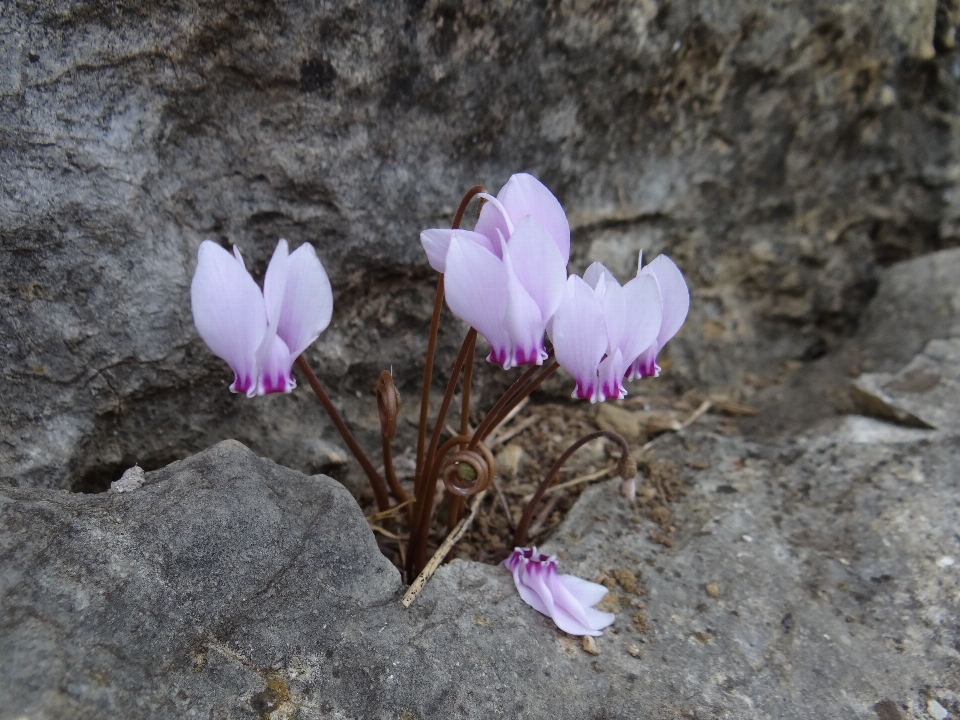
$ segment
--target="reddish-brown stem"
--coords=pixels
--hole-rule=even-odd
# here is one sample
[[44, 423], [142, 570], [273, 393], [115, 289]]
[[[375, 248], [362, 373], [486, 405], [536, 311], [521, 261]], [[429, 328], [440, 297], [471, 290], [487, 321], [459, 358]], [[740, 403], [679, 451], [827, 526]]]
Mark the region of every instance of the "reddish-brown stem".
[[[421, 408], [418, 432], [416, 463], [414, 486], [416, 497], [420, 494], [424, 465], [424, 450], [429, 412], [429, 403], [440, 316], [444, 294], [444, 281], [442, 273], [438, 281], [428, 340], [421, 399]], [[475, 196], [486, 191], [485, 187], [477, 185], [468, 190], [463, 197], [457, 210], [452, 225], [452, 229], [459, 229], [468, 206]]]
[[350, 431], [336, 408], [303, 356], [299, 355], [295, 363], [305, 377], [342, 438], [363, 469], [369, 480], [380, 512], [389, 509], [389, 500], [385, 483]]
[[423, 458], [429, 412], [429, 402], [435, 353], [438, 336], [439, 324], [444, 295], [444, 278], [441, 273], [438, 281], [428, 340], [428, 344], [424, 370], [417, 444], [416, 466], [414, 480], [414, 494], [419, 497], [423, 467]]
[[571, 445], [557, 460], [549, 470], [545, 478], [541, 483], [531, 500], [526, 507], [515, 531], [513, 541], [515, 547], [523, 546], [536, 507], [542, 498], [544, 494], [555, 481], [562, 467], [572, 454], [585, 444], [599, 437], [606, 437], [620, 444], [624, 458], [629, 454], [629, 447], [625, 439], [616, 432], [601, 430], [589, 434], [581, 438]]
[[464, 501], [462, 496], [451, 494], [448, 510], [447, 531], [451, 532], [456, 525], [458, 521], [464, 505]]
[[[483, 441], [486, 437], [508, 414], [515, 407], [533, 392], [543, 382], [559, 368], [559, 364], [555, 361], [543, 369], [539, 375], [523, 388], [515, 393], [513, 397], [507, 402], [502, 407], [481, 432], [480, 427], [474, 434], [470, 449], [475, 448], [477, 443]], [[488, 418], [494, 413], [488, 413]]]
[[476, 429], [474, 436], [480, 438], [481, 434], [485, 437], [494, 427], [493, 420], [499, 415], [500, 411], [516, 394], [522, 387], [540, 368], [540, 366], [533, 365], [522, 374], [503, 394], [496, 402], [487, 413]]
[[464, 340], [450, 376], [435, 423], [429, 446], [424, 458], [424, 471], [421, 477], [421, 485], [417, 490], [414, 511], [414, 526], [411, 530], [410, 549], [408, 556], [409, 577], [414, 577], [423, 564], [433, 507], [438, 468], [436, 453], [446, 416], [452, 401], [458, 378], [467, 358], [468, 353], [472, 352], [475, 346], [477, 330], [471, 327]]
[[[464, 369], [462, 388], [462, 394], [460, 428], [460, 436], [467, 436], [469, 429], [469, 417], [472, 377], [475, 358], [475, 338], [473, 346], [468, 353]], [[456, 496], [451, 496], [448, 518], [448, 532], [452, 531], [458, 521], [464, 506], [463, 498]], [[461, 445], [462, 450], [467, 445]]]
[[[399, 503], [406, 502], [408, 498], [399, 481], [396, 475], [392, 455], [392, 451], [391, 440], [386, 435], [382, 435], [382, 449], [385, 474], [392, 493]], [[412, 505], [407, 505], [406, 509], [408, 517], [412, 519]]]

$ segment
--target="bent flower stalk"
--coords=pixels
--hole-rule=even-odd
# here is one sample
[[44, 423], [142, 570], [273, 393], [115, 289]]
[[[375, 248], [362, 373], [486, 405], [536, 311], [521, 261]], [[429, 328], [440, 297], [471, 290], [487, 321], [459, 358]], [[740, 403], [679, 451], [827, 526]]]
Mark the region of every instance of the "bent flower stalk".
[[266, 271], [262, 293], [247, 269], [237, 246], [231, 254], [213, 241], [203, 240], [198, 251], [198, 264], [191, 286], [191, 303], [195, 324], [201, 337], [214, 353], [229, 364], [236, 376], [229, 390], [251, 396], [280, 392], [288, 393], [297, 386], [292, 374], [292, 366], [297, 356], [313, 343], [330, 322], [333, 302], [331, 286], [325, 271], [312, 246], [305, 243], [291, 254], [286, 241], [281, 238]]
[[607, 593], [607, 589], [602, 585], [569, 575], [558, 575], [556, 557], [543, 555], [535, 548], [518, 548], [501, 563], [511, 571], [517, 589], [522, 599], [537, 611], [551, 618], [561, 630], [573, 635], [601, 636], [603, 630], [615, 621], [615, 614], [598, 611], [593, 608]]

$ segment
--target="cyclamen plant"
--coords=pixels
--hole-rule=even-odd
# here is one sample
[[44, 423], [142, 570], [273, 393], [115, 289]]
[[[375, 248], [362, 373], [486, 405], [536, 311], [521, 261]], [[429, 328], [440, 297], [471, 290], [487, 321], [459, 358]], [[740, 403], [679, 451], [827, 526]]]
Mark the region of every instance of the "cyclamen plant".
[[[545, 380], [561, 366], [576, 380], [572, 397], [597, 402], [626, 397], [624, 380], [658, 375], [657, 354], [682, 326], [689, 308], [689, 292], [679, 268], [663, 254], [645, 267], [639, 259], [637, 276], [622, 286], [601, 263], [593, 263], [581, 277], [567, 274], [571, 229], [558, 199], [531, 174], [515, 174], [494, 198], [478, 185], [464, 195], [450, 229], [425, 229], [420, 239], [430, 265], [440, 273], [431, 320], [423, 382], [412, 498], [407, 495], [394, 470], [391, 443], [396, 431], [400, 400], [390, 373], [382, 371], [376, 390], [381, 427], [384, 474], [379, 473], [351, 432], [302, 355], [331, 321], [333, 299], [329, 279], [311, 244], [304, 244], [291, 254], [281, 238], [267, 268], [262, 292], [250, 275], [236, 246], [233, 255], [209, 239], [201, 243], [190, 298], [197, 330], [210, 349], [235, 371], [230, 391], [253, 396], [294, 390], [293, 364], [299, 368], [368, 478], [381, 516], [405, 509], [411, 530], [403, 564], [407, 577], [419, 588], [429, 573], [426, 555], [439, 478], [448, 494], [448, 541], [458, 538], [466, 521], [459, 522], [466, 498], [475, 496], [474, 508], [493, 481], [496, 465], [484, 440]], [[597, 431], [577, 440], [551, 466], [517, 524], [513, 539], [516, 550], [504, 563], [511, 571], [522, 599], [572, 635], [599, 635], [615, 616], [592, 609], [607, 591], [603, 586], [556, 572], [556, 559], [523, 547], [535, 509], [568, 458], [588, 441], [605, 436], [622, 448], [617, 473], [630, 488], [638, 471], [623, 437], [611, 431]], [[472, 432], [469, 426], [471, 383], [478, 332], [489, 344], [488, 360], [503, 367], [530, 366], [495, 403]], [[429, 399], [443, 297], [454, 314], [471, 325], [454, 364], [428, 442]], [[462, 374], [460, 432], [441, 443], [444, 425]], [[473, 198], [483, 202], [473, 231], [459, 228]], [[451, 548], [442, 545], [429, 565], [434, 567]]]

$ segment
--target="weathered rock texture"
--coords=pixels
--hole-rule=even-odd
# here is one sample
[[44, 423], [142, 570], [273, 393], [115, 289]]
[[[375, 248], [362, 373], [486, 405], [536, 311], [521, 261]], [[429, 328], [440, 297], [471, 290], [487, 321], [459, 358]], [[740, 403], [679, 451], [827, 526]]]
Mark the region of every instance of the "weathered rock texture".
[[[447, 223], [461, 191], [478, 181], [495, 188], [516, 170], [533, 171], [566, 203], [574, 228], [574, 268], [601, 258], [623, 277], [631, 273], [638, 251], [671, 253], [685, 270], [695, 293], [692, 318], [672, 348], [675, 379], [733, 385], [743, 372], [785, 359], [815, 357], [851, 327], [874, 286], [878, 265], [956, 243], [958, 235], [955, 2], [944, 0], [797, 3], [658, 1], [520, 3], [516, 2], [113, 2], [5, 2], [0, 10], [0, 254], [0, 335], [3, 339], [0, 474], [8, 484], [28, 486], [103, 486], [136, 460], [153, 468], [225, 437], [239, 437], [260, 452], [310, 473], [336, 465], [335, 441], [312, 402], [248, 401], [225, 394], [229, 371], [203, 348], [192, 327], [186, 295], [197, 245], [205, 237], [238, 244], [261, 271], [278, 237], [314, 242], [336, 285], [335, 323], [309, 354], [359, 426], [376, 427], [368, 387], [380, 369], [393, 365], [401, 390], [409, 395], [418, 380], [432, 283], [416, 239], [421, 227]], [[453, 327], [442, 343], [446, 354], [459, 339]]]
[[960, 713], [960, 628], [954, 611], [960, 591], [960, 547], [955, 531], [960, 519], [960, 445], [951, 437], [853, 418], [795, 442], [764, 446], [696, 429], [662, 444], [655, 455], [678, 464], [694, 459], [709, 468], [686, 471], [689, 495], [675, 506], [674, 546], [669, 549], [648, 539], [656, 526], [617, 497], [616, 482], [587, 491], [546, 549], [560, 553], [562, 569], [592, 578], [603, 572], [621, 579], [608, 600], [618, 617], [591, 654], [520, 600], [505, 569], [460, 560], [442, 569], [409, 611], [401, 607], [399, 574], [383, 559], [350, 493], [326, 477], [306, 477], [259, 458], [232, 441], [148, 475], [142, 488], [87, 496], [46, 489], [0, 489], [0, 718], [319, 718], [617, 718], [710, 717], [738, 719], [834, 717], [881, 720], [925, 717], [930, 703]]

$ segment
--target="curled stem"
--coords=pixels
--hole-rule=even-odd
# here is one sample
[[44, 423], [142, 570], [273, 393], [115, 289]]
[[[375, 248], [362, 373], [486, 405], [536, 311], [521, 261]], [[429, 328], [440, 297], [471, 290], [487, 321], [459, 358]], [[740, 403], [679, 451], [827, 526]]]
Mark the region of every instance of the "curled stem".
[[471, 328], [466, 335], [450, 376], [437, 418], [435, 422], [430, 444], [424, 457], [424, 464], [419, 487], [416, 487], [416, 501], [414, 511], [414, 525], [411, 532], [410, 543], [410, 551], [407, 558], [409, 575], [413, 576], [423, 565], [436, 487], [435, 456], [446, 416], [452, 401], [458, 378], [468, 355], [474, 351], [477, 334], [476, 329]]
[[557, 460], [550, 469], [531, 500], [526, 507], [515, 531], [513, 540], [515, 548], [523, 546], [536, 507], [546, 492], [555, 481], [561, 469], [570, 456], [585, 444], [599, 437], [605, 437], [616, 442], [620, 445], [622, 452], [618, 470], [622, 477], [626, 476], [633, 477], [636, 473], [636, 463], [632, 461], [627, 441], [618, 433], [612, 431], [601, 430], [589, 434], [581, 438], [571, 445]]
[[389, 500], [385, 483], [350, 431], [340, 414], [306, 361], [302, 354], [296, 360], [296, 364], [305, 377], [342, 438], [363, 469], [370, 482], [379, 511], [386, 511], [389, 507]]

